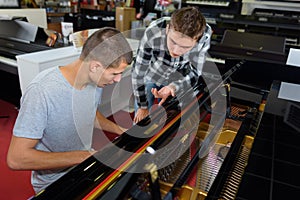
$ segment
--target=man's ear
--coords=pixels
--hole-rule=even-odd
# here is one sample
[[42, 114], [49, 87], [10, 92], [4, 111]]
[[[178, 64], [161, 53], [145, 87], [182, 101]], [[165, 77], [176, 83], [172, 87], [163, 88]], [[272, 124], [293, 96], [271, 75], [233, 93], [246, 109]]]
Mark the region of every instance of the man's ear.
[[90, 64], [90, 71], [92, 72], [96, 72], [101, 69], [103, 69], [103, 67], [101, 63], [97, 61], [91, 61]]

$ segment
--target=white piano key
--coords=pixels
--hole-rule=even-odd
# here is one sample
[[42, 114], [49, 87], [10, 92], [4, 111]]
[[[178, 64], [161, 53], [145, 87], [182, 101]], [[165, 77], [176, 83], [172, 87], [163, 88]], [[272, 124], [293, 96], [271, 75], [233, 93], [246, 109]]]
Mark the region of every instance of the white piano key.
[[17, 61], [16, 60], [1, 56], [0, 57], [0, 62], [13, 66], [13, 67], [17, 67]]

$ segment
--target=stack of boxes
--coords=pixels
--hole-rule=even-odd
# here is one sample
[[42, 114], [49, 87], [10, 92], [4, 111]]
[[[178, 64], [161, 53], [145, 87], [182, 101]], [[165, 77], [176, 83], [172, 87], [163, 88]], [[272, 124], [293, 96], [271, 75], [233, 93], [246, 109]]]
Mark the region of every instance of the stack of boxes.
[[115, 26], [119, 31], [123, 32], [131, 29], [131, 22], [136, 20], [136, 13], [135, 8], [127, 7], [116, 7], [116, 22]]

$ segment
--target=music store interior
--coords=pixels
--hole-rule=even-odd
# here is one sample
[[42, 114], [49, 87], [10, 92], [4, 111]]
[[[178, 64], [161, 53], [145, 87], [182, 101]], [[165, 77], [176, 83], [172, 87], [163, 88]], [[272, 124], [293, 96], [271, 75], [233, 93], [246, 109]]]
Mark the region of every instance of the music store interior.
[[[0, 199], [20, 199], [89, 199], [176, 200], [228, 199], [257, 200], [295, 199], [300, 196], [300, 182], [298, 177], [300, 169], [300, 32], [300, 0], [126, 0], [0, 0], [0, 151], [1, 167]], [[211, 42], [203, 68], [201, 83], [196, 87], [179, 96], [172, 97], [137, 124], [131, 123], [134, 110], [131, 82], [131, 66], [127, 67], [120, 82], [108, 86], [103, 89], [100, 109], [105, 117], [127, 124], [128, 130], [118, 137], [110, 137], [110, 143], [104, 145], [91, 157], [79, 164], [40, 193], [35, 195], [31, 187], [29, 171], [13, 171], [7, 167], [6, 156], [13, 128], [20, 106], [20, 99], [27, 86], [37, 74], [48, 68], [69, 63], [80, 56], [81, 47], [80, 34], [84, 30], [90, 34], [102, 27], [115, 27], [123, 33], [131, 46], [135, 55], [144, 31], [152, 21], [171, 14], [177, 9], [190, 6], [199, 9], [212, 29]], [[103, 155], [109, 155], [113, 168], [108, 166], [99, 159]], [[122, 151], [116, 151], [115, 145], [133, 154], [128, 155]], [[134, 137], [137, 131], [143, 137]], [[143, 169], [136, 173], [137, 168]]]

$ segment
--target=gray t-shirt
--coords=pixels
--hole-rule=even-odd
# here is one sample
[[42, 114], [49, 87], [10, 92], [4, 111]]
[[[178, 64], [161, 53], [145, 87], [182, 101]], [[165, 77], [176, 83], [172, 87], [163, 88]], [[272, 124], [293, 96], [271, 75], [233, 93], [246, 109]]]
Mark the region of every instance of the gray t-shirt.
[[[49, 152], [60, 152], [76, 150], [90, 150], [91, 148], [94, 123], [96, 111], [101, 99], [102, 89], [90, 84], [82, 90], [75, 90], [63, 76], [57, 66], [43, 71], [31, 82], [21, 99], [21, 104], [20, 109], [13, 131], [14, 136], [35, 139], [39, 139], [36, 149]], [[32, 176], [31, 181], [35, 192], [38, 192], [63, 175], [70, 169], [50, 170], [44, 170], [32, 171]]]

